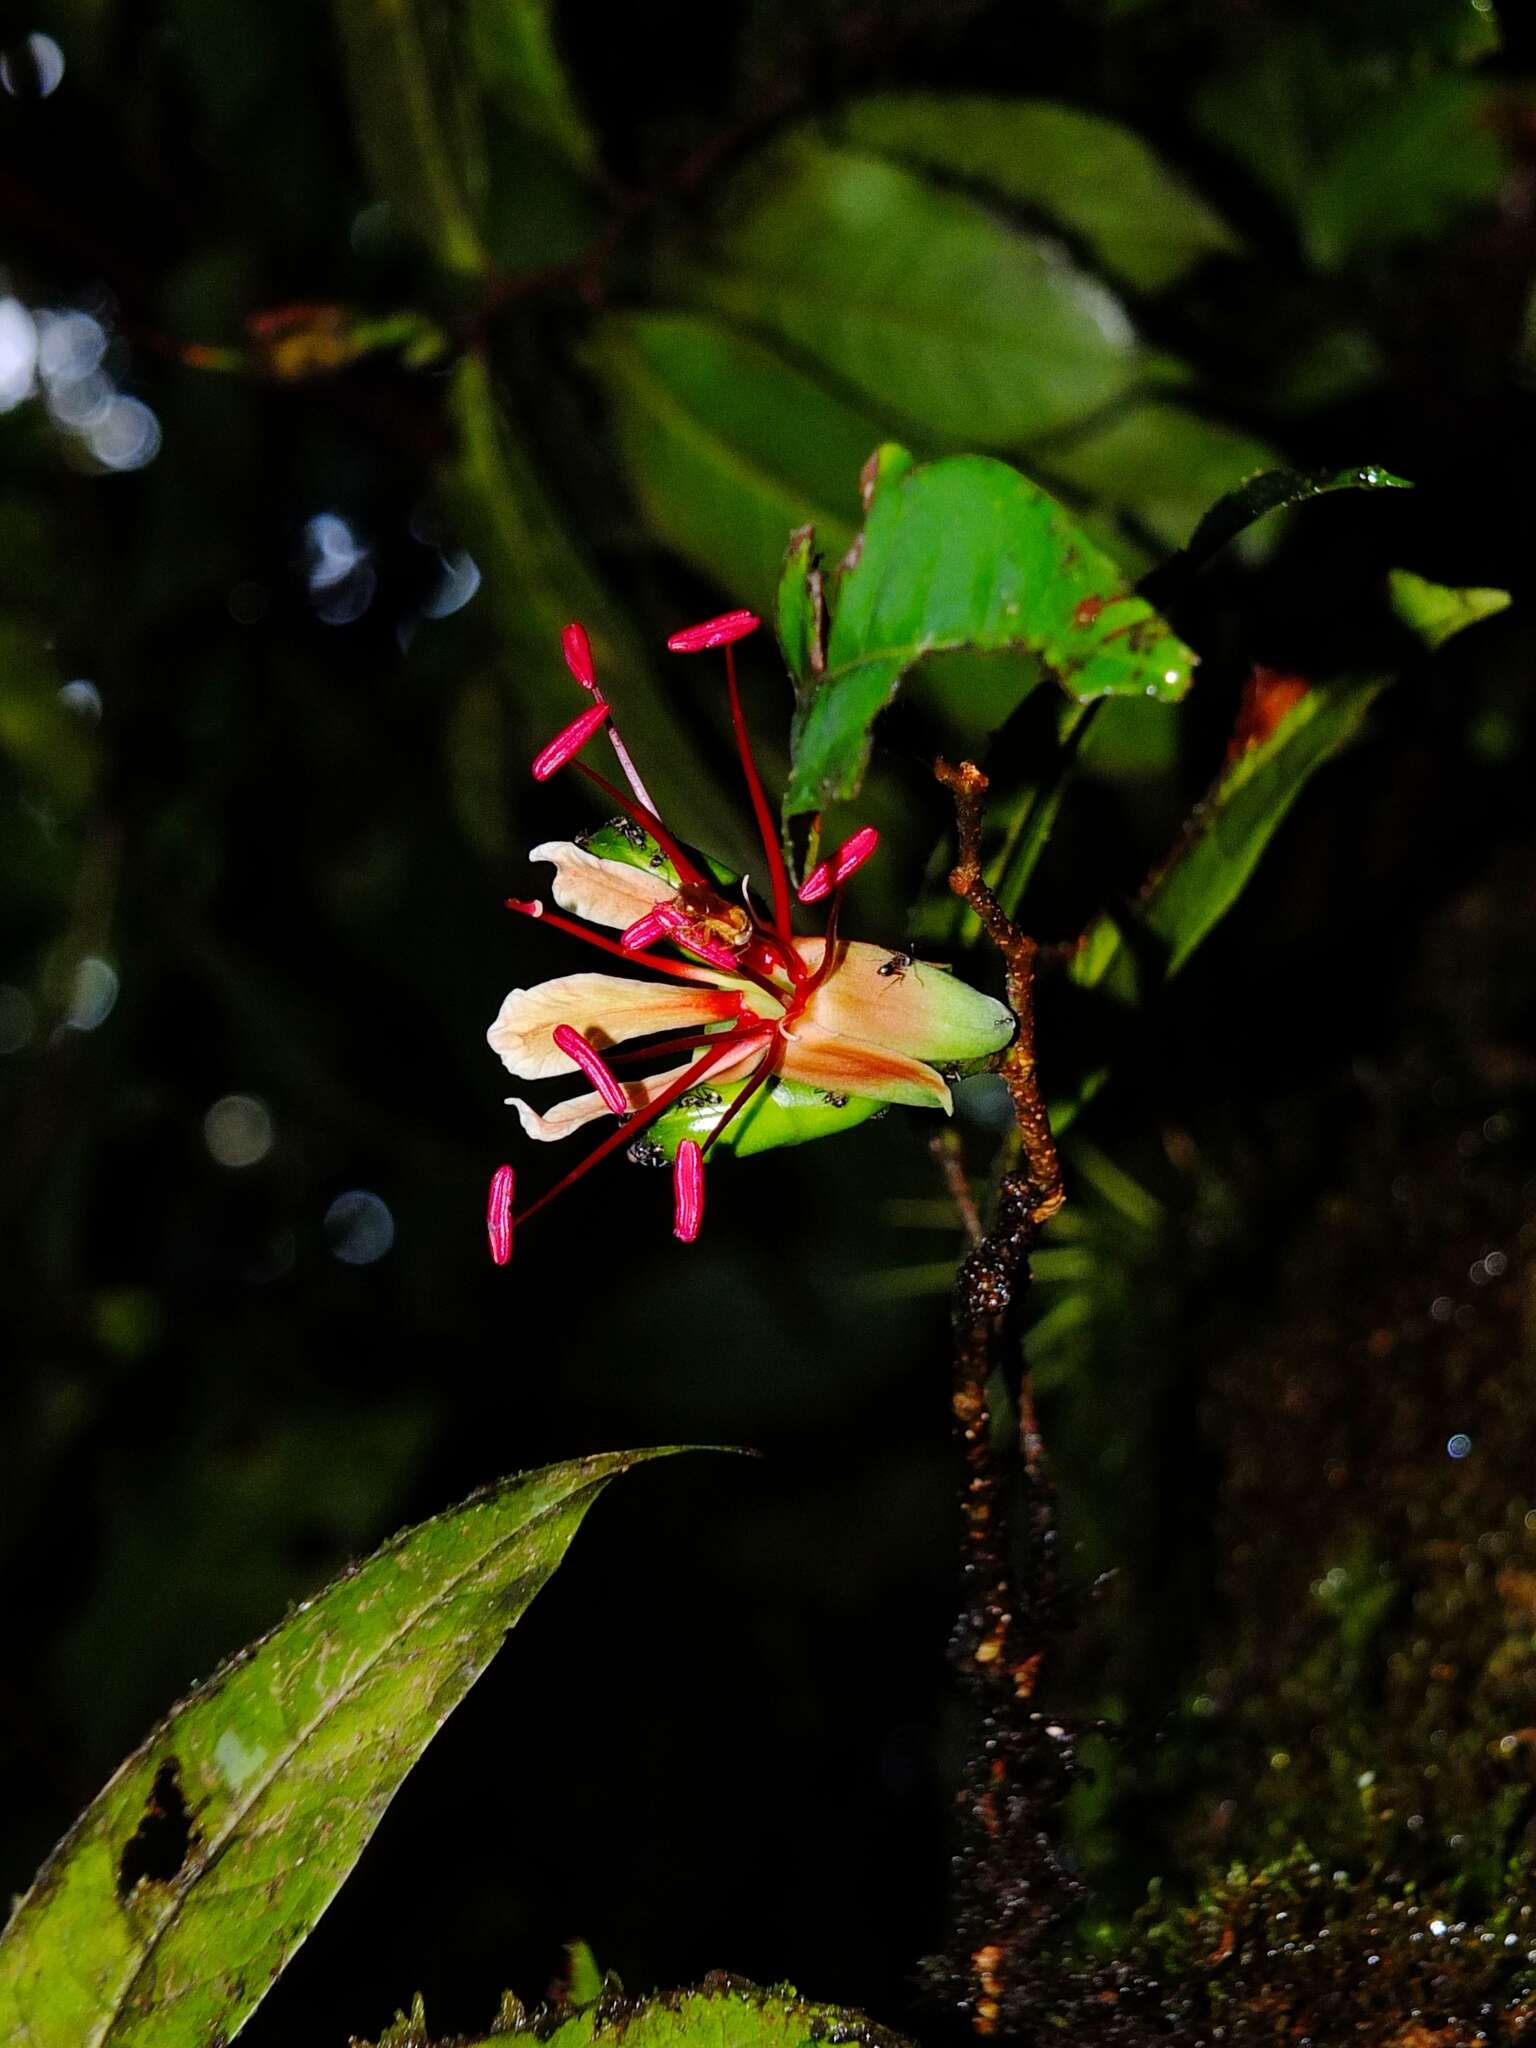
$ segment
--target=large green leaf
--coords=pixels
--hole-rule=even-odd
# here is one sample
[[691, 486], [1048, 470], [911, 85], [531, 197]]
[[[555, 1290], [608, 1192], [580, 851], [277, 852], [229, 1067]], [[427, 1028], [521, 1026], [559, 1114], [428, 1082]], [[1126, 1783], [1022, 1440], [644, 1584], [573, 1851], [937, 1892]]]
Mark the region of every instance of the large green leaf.
[[[1019, 652], [1039, 656], [1070, 698], [1080, 702], [1112, 694], [1177, 700], [1189, 687], [1195, 658], [1146, 602], [1127, 586], [1118, 567], [1092, 546], [1059, 504], [1019, 472], [989, 457], [961, 456], [914, 468], [902, 450], [885, 449], [854, 563], [835, 578], [824, 670], [796, 669], [798, 697], [786, 818], [857, 793], [867, 764], [872, 724], [912, 664], [938, 651]], [[790, 551], [785, 577], [805, 583], [804, 547]], [[794, 621], [807, 600], [784, 594], [778, 616]], [[784, 649], [793, 666], [805, 639], [796, 631]]]
[[1239, 896], [1271, 838], [1312, 774], [1354, 737], [1385, 682], [1379, 677], [1308, 690], [1265, 739], [1246, 748], [1224, 771], [1197, 812], [1172, 860], [1153, 878], [1135, 907], [1125, 914], [1100, 916], [1090, 927], [1072, 965], [1072, 978], [1082, 985], [1103, 988], [1126, 1000], [1136, 999], [1150, 981], [1176, 973]]
[[844, 116], [844, 130], [853, 143], [987, 187], [1054, 219], [1080, 239], [1102, 266], [1144, 291], [1173, 284], [1203, 258], [1239, 246], [1225, 222], [1135, 134], [1117, 122], [1080, 109], [1041, 100], [915, 93], [877, 96], [853, 102]]
[[1100, 281], [1075, 266], [1059, 244], [1021, 232], [985, 205], [871, 153], [829, 147], [802, 134], [772, 151], [737, 186], [706, 261], [687, 267], [684, 284], [699, 300], [756, 325], [806, 352], [880, 407], [890, 407], [937, 435], [993, 447], [1024, 441], [1091, 413], [1125, 391], [1142, 368], [1134, 332], [1120, 302]]
[[789, 529], [813, 521], [829, 548], [842, 550], [852, 537], [858, 471], [883, 434], [873, 418], [831, 395], [820, 384], [760, 344], [704, 317], [684, 314], [613, 315], [598, 326], [585, 357], [607, 391], [630, 489], [656, 532], [732, 597], [761, 611], [767, 605]]
[[236, 2034], [332, 1900], [408, 1772], [556, 1567], [588, 1508], [610, 1478], [653, 1452], [591, 1458], [511, 1479], [400, 1535], [215, 1674], [181, 1703], [122, 1767], [51, 1856], [0, 1937], [0, 2036], [13, 2048], [202, 2048]]
[[[851, 2010], [805, 2001], [789, 1985], [763, 1989], [737, 1978], [713, 1974], [697, 1989], [630, 1998], [614, 1990], [586, 2006], [572, 2008], [563, 2020], [556, 2006], [530, 2015], [509, 1996], [494, 2034], [464, 2048], [504, 2048], [507, 2041], [524, 2034], [545, 2048], [596, 2048], [603, 2042], [623, 2041], [625, 2048], [821, 2048], [832, 2042], [859, 2044], [859, 2048], [902, 2048], [901, 2039]], [[410, 2040], [426, 2048], [424, 2017], [419, 2002], [415, 2013], [376, 2046], [382, 2048]]]

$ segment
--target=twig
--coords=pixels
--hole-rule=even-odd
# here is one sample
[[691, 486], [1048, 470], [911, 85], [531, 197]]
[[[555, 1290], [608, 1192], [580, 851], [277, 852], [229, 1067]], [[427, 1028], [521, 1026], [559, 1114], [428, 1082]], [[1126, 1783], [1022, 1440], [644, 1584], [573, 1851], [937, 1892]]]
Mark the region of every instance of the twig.
[[[951, 1952], [940, 1969], [940, 1987], [980, 2033], [1028, 2034], [1045, 2019], [1042, 1951], [1047, 1938], [1081, 1897], [1081, 1886], [1057, 1855], [1050, 1822], [1077, 1771], [1074, 1736], [1066, 1724], [1037, 1712], [1032, 1705], [1046, 1650], [1065, 1625], [1056, 1569], [1053, 1500], [1027, 1372], [1019, 1380], [1017, 1447], [995, 1443], [988, 1382], [1014, 1362], [1011, 1315], [1041, 1226], [1064, 1202], [1058, 1159], [1038, 1083], [1033, 1004], [1038, 945], [1006, 916], [981, 871], [982, 805], [988, 779], [974, 764], [937, 762], [935, 772], [955, 798], [959, 853], [949, 886], [974, 913], [1003, 958], [1018, 1033], [999, 1067], [1012, 1099], [1023, 1165], [1002, 1179], [993, 1227], [976, 1242], [958, 1277], [953, 1315], [955, 1362], [953, 1409], [964, 1453], [962, 1606], [950, 1644], [950, 1657], [978, 1711], [979, 1727], [960, 1793], [961, 1825]], [[1023, 1494], [1018, 1558], [1007, 1508], [1011, 1493]]]

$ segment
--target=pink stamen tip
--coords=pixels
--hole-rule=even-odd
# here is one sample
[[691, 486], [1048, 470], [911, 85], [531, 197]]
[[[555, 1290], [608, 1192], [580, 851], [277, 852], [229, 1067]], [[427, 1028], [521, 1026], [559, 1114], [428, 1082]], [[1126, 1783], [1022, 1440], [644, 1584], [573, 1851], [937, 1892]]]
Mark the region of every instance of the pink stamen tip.
[[540, 918], [545, 914], [545, 907], [541, 901], [514, 899], [510, 898], [505, 900], [504, 907], [529, 917]]
[[839, 887], [870, 858], [878, 846], [879, 836], [878, 829], [868, 825], [852, 835], [832, 857], [817, 863], [797, 892], [800, 903], [807, 904], [823, 899], [834, 887]]
[[672, 934], [688, 923], [687, 916], [674, 905], [662, 904], [643, 915], [622, 932], [620, 943], [626, 950], [638, 950]]
[[692, 1243], [697, 1239], [702, 1224], [704, 1208], [704, 1168], [701, 1148], [695, 1140], [685, 1139], [679, 1145], [674, 1164], [674, 1236], [682, 1243]]
[[505, 1266], [511, 1258], [513, 1238], [512, 1205], [515, 1187], [514, 1169], [507, 1163], [496, 1169], [490, 1184], [486, 1215], [487, 1232], [491, 1255], [496, 1266]]
[[532, 773], [535, 780], [544, 781], [575, 756], [602, 727], [609, 715], [609, 708], [605, 702], [596, 703], [554, 737], [532, 762]]
[[722, 971], [732, 975], [741, 975], [745, 964], [741, 956], [722, 944], [692, 932], [684, 931], [675, 935], [676, 943]]
[[706, 651], [728, 645], [744, 638], [757, 629], [761, 622], [757, 615], [743, 609], [730, 612], [681, 631], [669, 637], [666, 644], [670, 652], [688, 653]]
[[600, 1054], [570, 1025], [561, 1025], [554, 1028], [552, 1035], [556, 1046], [577, 1065], [592, 1083], [608, 1109], [617, 1117], [629, 1114], [630, 1105], [619, 1082]]
[[582, 687], [590, 691], [597, 688], [595, 669], [590, 641], [585, 629], [580, 623], [573, 621], [564, 628], [562, 634], [562, 646], [565, 662], [571, 674]]

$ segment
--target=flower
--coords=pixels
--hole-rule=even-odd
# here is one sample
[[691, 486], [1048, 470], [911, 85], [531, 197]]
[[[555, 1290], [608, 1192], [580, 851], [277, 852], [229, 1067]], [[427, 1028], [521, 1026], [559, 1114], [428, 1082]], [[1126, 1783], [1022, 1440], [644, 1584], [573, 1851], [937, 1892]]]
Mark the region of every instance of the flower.
[[[663, 824], [628, 755], [598, 684], [586, 634], [574, 623], [563, 634], [567, 665], [594, 702], [537, 755], [533, 772], [540, 778], [569, 761], [620, 806], [623, 816], [580, 842], [555, 840], [534, 848], [530, 858], [551, 863], [556, 914], [537, 901], [509, 900], [509, 908], [550, 923], [658, 979], [599, 972], [573, 973], [509, 993], [488, 1033], [489, 1043], [519, 1080], [583, 1073], [593, 1088], [541, 1112], [519, 1097], [508, 1098], [529, 1138], [556, 1142], [597, 1121], [615, 1119], [614, 1126], [565, 1178], [512, 1216], [510, 1168], [498, 1169], [488, 1227], [497, 1263], [509, 1257], [513, 1229], [618, 1147], [673, 1162], [675, 1236], [691, 1243], [703, 1221], [705, 1160], [717, 1142], [743, 1153], [846, 1129], [890, 1104], [952, 1110], [946, 1073], [991, 1059], [1013, 1036], [1012, 1014], [941, 967], [837, 934], [844, 885], [875, 849], [879, 834], [867, 826], [810, 871], [798, 893], [802, 904], [829, 898], [825, 932], [810, 938], [792, 929], [790, 881], [747, 734], [732, 649], [759, 621], [740, 610], [673, 636], [668, 646], [684, 653], [724, 647], [733, 727], [768, 869], [772, 908], [759, 905], [749, 886], [681, 845]], [[629, 797], [579, 757], [604, 728], [630, 786]], [[676, 1055], [687, 1057], [640, 1076], [615, 1070]]]

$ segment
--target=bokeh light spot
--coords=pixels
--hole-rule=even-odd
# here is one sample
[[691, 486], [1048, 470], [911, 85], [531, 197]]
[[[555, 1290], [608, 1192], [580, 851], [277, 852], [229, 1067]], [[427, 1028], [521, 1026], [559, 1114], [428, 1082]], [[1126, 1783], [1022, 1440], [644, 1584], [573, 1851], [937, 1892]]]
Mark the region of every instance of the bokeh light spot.
[[331, 1254], [341, 1262], [354, 1265], [371, 1264], [384, 1256], [393, 1245], [395, 1234], [394, 1219], [388, 1207], [378, 1195], [366, 1190], [351, 1190], [337, 1197], [326, 1211], [324, 1227]]
[[20, 99], [41, 99], [49, 97], [61, 84], [65, 71], [65, 60], [61, 47], [51, 36], [34, 31], [0, 53], [0, 86], [12, 97]]
[[117, 972], [108, 962], [96, 956], [84, 956], [77, 965], [65, 1020], [67, 1027], [84, 1032], [95, 1030], [109, 1017], [117, 1000], [120, 984]]
[[242, 1094], [232, 1094], [220, 1098], [210, 1106], [203, 1120], [204, 1137], [209, 1153], [218, 1164], [231, 1169], [243, 1169], [259, 1163], [270, 1152], [274, 1139], [274, 1128], [269, 1109], [259, 1098]]

